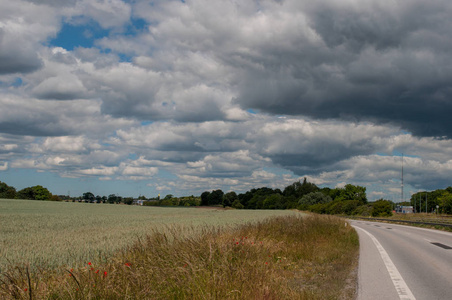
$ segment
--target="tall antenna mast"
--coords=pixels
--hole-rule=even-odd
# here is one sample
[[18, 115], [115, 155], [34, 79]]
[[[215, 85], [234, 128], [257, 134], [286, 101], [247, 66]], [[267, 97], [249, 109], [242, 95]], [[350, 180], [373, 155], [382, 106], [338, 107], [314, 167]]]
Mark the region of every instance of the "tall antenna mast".
[[402, 166], [401, 181], [401, 202], [405, 201], [404, 200], [404, 192], [403, 187], [404, 189], [403, 174], [403, 162], [404, 156], [402, 152]]

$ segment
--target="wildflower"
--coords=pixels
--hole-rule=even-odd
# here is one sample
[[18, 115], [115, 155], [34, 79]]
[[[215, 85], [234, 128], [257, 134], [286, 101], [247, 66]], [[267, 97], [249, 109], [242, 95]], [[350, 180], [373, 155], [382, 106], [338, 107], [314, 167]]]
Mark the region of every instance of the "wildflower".
[[90, 270], [93, 271], [94, 269], [92, 266]]
[[107, 275], [107, 271], [104, 272], [104, 277], [108, 276]]
[[239, 243], [240, 242], [236, 242], [237, 246]]
[[98, 269], [95, 273], [97, 273], [95, 274], [99, 273], [99, 271]]
[[88, 265], [92, 265], [92, 263], [90, 262], [88, 262]]
[[70, 272], [73, 272], [73, 269], [71, 267]]
[[25, 293], [28, 289], [26, 288], [24, 289]]
[[130, 267], [132, 265], [129, 263], [125, 263], [126, 266]]
[[268, 265], [268, 262], [265, 262], [266, 265]]

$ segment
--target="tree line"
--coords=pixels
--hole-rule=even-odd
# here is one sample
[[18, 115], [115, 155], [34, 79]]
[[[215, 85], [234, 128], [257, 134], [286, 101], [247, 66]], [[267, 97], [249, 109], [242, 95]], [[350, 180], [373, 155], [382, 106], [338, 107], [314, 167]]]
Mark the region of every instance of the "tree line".
[[406, 205], [410, 205], [414, 207], [416, 212], [426, 212], [430, 213], [435, 212], [448, 214], [452, 214], [452, 187], [449, 187], [445, 189], [440, 189], [428, 192], [429, 191], [421, 191], [416, 193], [412, 195], [409, 202], [403, 203]]
[[303, 182], [299, 181], [293, 183], [282, 190], [265, 187], [250, 190], [244, 193], [238, 194], [232, 191], [224, 194], [222, 190], [205, 191], [201, 195], [201, 205], [207, 206], [218, 205], [240, 209], [293, 209], [306, 210], [322, 214], [368, 215], [379, 216], [392, 215], [392, 201], [381, 199], [375, 202], [368, 203], [366, 192], [366, 188], [361, 186], [348, 184], [341, 188], [320, 188], [313, 183], [308, 182], [305, 177]]
[[[375, 216], [391, 216], [395, 203], [389, 200], [382, 199], [372, 202], [368, 202], [366, 194], [366, 188], [361, 186], [348, 184], [341, 188], [320, 188], [313, 183], [308, 182], [305, 177], [303, 182], [299, 181], [293, 183], [282, 190], [265, 187], [255, 188], [243, 193], [238, 194], [233, 191], [225, 193], [220, 189], [204, 192], [198, 197], [193, 196], [175, 197], [171, 194], [167, 195], [161, 200], [160, 197], [150, 198], [141, 195], [137, 200], [143, 200], [143, 205], [150, 206], [220, 206], [238, 209], [294, 209], [305, 210], [323, 214]], [[46, 188], [39, 185], [18, 190], [0, 181], [0, 198], [63, 201], [81, 201], [89, 203], [133, 204], [135, 199], [131, 197], [123, 197], [113, 194], [106, 196], [96, 196], [90, 192], [83, 193], [81, 197], [71, 197], [63, 195], [54, 195]], [[428, 192], [424, 191], [413, 194], [409, 202], [397, 203], [401, 205], [410, 205], [414, 207], [416, 212], [436, 212], [452, 214], [452, 187]]]
[[6, 184], [0, 181], [0, 198], [13, 199], [39, 200], [45, 200], [58, 201], [62, 200], [56, 195], [52, 195], [47, 188], [40, 186], [42, 185], [37, 185], [32, 187], [28, 187], [18, 191], [13, 187]]

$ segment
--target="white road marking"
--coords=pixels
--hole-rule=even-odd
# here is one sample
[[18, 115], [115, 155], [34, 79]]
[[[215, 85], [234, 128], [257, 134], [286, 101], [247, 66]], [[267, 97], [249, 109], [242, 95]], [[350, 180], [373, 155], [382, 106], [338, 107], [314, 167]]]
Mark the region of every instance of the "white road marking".
[[371, 238], [380, 254], [385, 265], [390, 275], [390, 277], [399, 296], [400, 300], [414, 300], [416, 299], [409, 288], [396, 267], [390, 258], [386, 251], [379, 242], [372, 234], [367, 231], [363, 229], [358, 227], [361, 230], [365, 233]]

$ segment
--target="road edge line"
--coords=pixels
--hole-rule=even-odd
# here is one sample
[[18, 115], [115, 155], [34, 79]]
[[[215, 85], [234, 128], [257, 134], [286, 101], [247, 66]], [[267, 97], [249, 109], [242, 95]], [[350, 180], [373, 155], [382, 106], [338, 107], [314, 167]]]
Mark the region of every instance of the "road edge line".
[[416, 300], [416, 299], [406, 283], [398, 270], [390, 258], [386, 251], [380, 243], [372, 234], [365, 230], [359, 227], [354, 227], [361, 230], [369, 236], [375, 245], [380, 254], [381, 257], [389, 273], [390, 277], [399, 296], [400, 300]]

